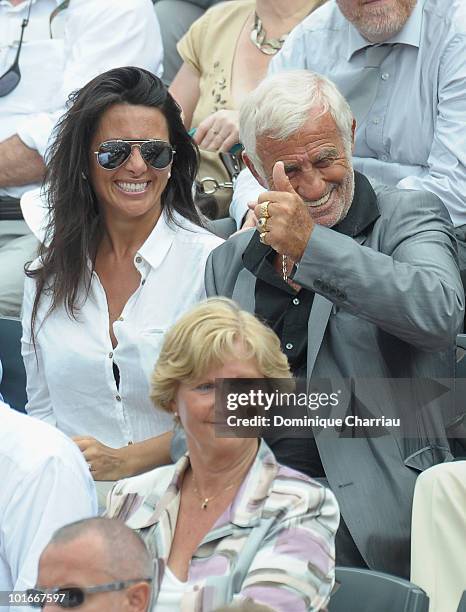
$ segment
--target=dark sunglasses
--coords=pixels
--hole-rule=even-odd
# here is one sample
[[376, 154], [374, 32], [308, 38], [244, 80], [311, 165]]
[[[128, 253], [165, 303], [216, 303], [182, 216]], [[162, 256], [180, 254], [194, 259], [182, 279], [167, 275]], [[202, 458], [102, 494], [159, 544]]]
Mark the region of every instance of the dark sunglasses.
[[125, 589], [133, 584], [140, 582], [151, 582], [152, 578], [144, 578], [142, 579], [134, 579], [95, 586], [87, 587], [56, 587], [48, 589], [42, 589], [38, 588], [32, 589], [28, 589], [26, 593], [28, 605], [35, 608], [44, 608], [47, 604], [61, 607], [67, 609], [80, 607], [85, 601], [88, 594], [116, 591], [120, 591]]
[[21, 31], [18, 49], [13, 63], [10, 67], [4, 74], [0, 76], [0, 97], [4, 97], [13, 91], [18, 85], [21, 79], [21, 74], [19, 66], [19, 59], [23, 41], [24, 31], [28, 24], [32, 5], [32, 0], [29, 1], [27, 17], [22, 22], [21, 27]]
[[162, 140], [151, 139], [149, 140], [127, 140], [117, 139], [106, 141], [100, 144], [98, 149], [95, 153], [98, 164], [103, 168], [107, 170], [114, 170], [121, 166], [128, 160], [131, 155], [133, 147], [138, 147], [142, 157], [146, 163], [155, 169], [160, 170], [166, 169], [172, 162], [175, 150], [170, 144]]

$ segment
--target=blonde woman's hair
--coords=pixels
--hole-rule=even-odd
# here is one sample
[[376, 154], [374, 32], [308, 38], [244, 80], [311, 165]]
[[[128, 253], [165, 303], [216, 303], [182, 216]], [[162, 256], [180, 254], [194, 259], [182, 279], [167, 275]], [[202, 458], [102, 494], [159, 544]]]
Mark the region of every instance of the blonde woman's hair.
[[240, 309], [236, 303], [226, 298], [211, 298], [194, 307], [179, 319], [177, 323], [167, 332], [151, 381], [151, 398], [156, 406], [171, 413], [171, 406], [180, 383], [193, 384], [202, 379], [210, 369], [238, 356], [238, 344], [241, 348], [241, 359], [254, 359], [261, 374], [266, 378], [291, 378], [287, 357], [282, 353], [279, 340], [275, 333], [251, 314]]

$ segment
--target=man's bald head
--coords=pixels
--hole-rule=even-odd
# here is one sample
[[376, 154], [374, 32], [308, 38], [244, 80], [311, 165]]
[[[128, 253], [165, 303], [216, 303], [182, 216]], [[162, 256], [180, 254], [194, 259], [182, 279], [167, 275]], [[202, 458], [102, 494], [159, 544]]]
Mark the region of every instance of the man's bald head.
[[103, 558], [102, 559], [109, 571], [119, 579], [148, 578], [152, 576], [153, 570], [153, 562], [143, 541], [138, 534], [128, 527], [120, 520], [97, 517], [78, 521], [65, 526], [55, 532], [48, 546], [63, 544], [91, 534], [101, 545]]
[[[153, 575], [153, 562], [141, 538], [123, 523], [117, 520], [102, 518], [92, 518], [73, 523], [58, 530], [40, 556], [37, 583], [39, 589], [65, 588], [69, 585], [83, 589], [84, 601], [80, 606], [80, 612], [147, 612], [151, 595], [151, 587], [150, 582]], [[86, 593], [86, 588], [112, 585], [100, 591]], [[52, 604], [46, 604], [45, 610], [56, 609]]]

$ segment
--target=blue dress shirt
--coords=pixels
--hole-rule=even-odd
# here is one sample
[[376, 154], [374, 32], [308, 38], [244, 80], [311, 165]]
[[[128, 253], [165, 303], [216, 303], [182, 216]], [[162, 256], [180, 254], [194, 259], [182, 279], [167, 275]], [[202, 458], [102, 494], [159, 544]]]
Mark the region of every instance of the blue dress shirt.
[[[463, 0], [419, 0], [401, 32], [384, 42], [393, 45], [380, 67], [380, 79], [372, 105], [357, 129], [354, 156], [354, 169], [383, 183], [403, 189], [427, 190], [437, 195], [447, 207], [455, 226], [466, 225], [466, 6]], [[341, 13], [335, 1], [330, 0], [296, 27], [288, 38], [282, 50], [270, 63], [269, 74], [300, 67], [323, 74], [332, 80], [351, 104], [350, 90], [366, 65], [366, 48], [371, 45]], [[236, 199], [231, 212], [237, 219], [247, 211]], [[250, 189], [242, 189], [248, 192], [248, 201], [254, 199]]]

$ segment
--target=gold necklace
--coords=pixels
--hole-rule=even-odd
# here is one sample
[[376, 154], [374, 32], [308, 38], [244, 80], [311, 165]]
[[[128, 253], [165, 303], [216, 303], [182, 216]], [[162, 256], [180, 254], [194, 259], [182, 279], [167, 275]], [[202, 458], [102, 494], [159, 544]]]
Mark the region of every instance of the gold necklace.
[[197, 485], [195, 478], [194, 473], [192, 475], [194, 486], [193, 490], [198, 497], [201, 502], [200, 508], [206, 510], [209, 502], [210, 502], [216, 498], [222, 493], [232, 489], [236, 485], [239, 480], [235, 481], [222, 490], [216, 494], [212, 496], [208, 497], [203, 497], [198, 490]]
[[263, 53], [267, 55], [275, 55], [282, 47], [288, 35], [287, 33], [278, 38], [266, 39], [266, 34], [261, 20], [255, 11], [254, 16], [254, 24], [250, 34], [250, 38], [253, 44]]

